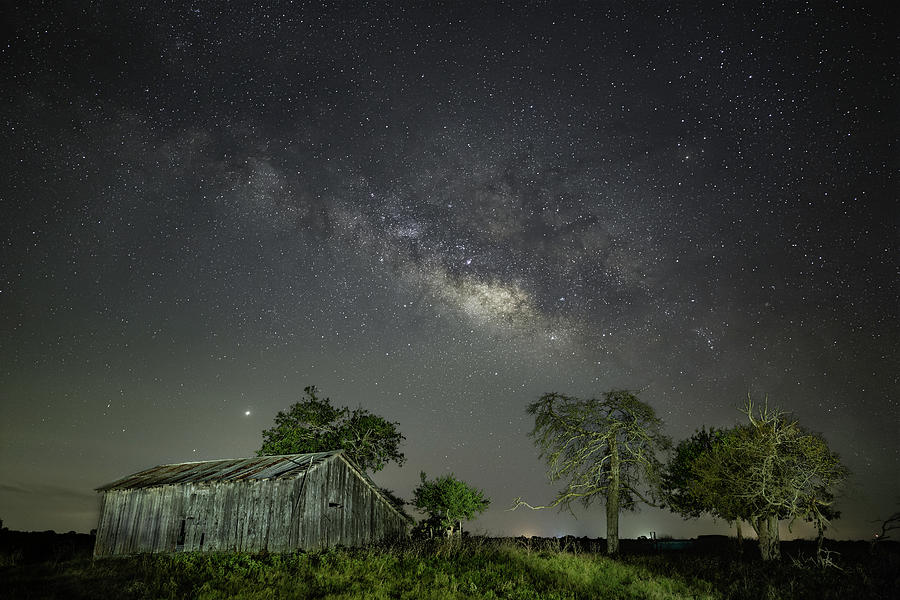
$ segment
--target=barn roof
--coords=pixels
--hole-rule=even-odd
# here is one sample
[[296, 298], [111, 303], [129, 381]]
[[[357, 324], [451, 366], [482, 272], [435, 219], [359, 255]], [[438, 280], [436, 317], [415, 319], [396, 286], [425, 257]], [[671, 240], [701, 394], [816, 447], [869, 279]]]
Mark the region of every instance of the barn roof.
[[[97, 488], [96, 491], [145, 488], [172, 484], [274, 479], [301, 476], [309, 469], [313, 468], [337, 455], [342, 454], [342, 450], [327, 452], [202, 461], [161, 465], [144, 470]], [[369, 480], [365, 474], [361, 473], [364, 479]]]

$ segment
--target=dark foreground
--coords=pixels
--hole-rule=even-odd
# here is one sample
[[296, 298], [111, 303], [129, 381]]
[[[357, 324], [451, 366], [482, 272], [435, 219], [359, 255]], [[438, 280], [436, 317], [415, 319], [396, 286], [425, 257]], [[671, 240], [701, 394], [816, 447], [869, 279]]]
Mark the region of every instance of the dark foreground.
[[714, 539], [686, 546], [675, 544], [653, 546], [652, 542], [624, 541], [621, 556], [614, 560], [603, 556], [603, 540], [470, 538], [450, 541], [405, 542], [360, 549], [336, 549], [314, 553], [272, 554], [212, 554], [142, 555], [113, 559], [91, 560], [92, 538], [84, 534], [0, 532], [0, 598], [20, 599], [37, 598], [171, 599], [264, 598], [507, 598], [512, 599], [649, 598], [744, 599], [813, 598], [817, 600], [859, 598], [900, 598], [900, 545], [886, 542], [873, 549], [867, 542], [829, 542], [833, 566], [822, 567], [813, 563], [814, 545], [808, 542], [783, 543], [784, 559], [776, 564], [764, 564], [754, 555], [753, 543], [747, 543], [742, 554], [734, 540]]

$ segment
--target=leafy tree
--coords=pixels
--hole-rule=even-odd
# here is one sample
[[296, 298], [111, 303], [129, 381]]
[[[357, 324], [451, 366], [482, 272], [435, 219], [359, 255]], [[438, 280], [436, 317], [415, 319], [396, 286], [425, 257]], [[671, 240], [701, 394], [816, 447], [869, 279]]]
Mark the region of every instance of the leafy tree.
[[[662, 488], [665, 506], [687, 518], [698, 518], [706, 512], [715, 512], [714, 508], [701, 503], [699, 498], [693, 493], [691, 486], [695, 478], [694, 469], [697, 460], [702, 456], [711, 452], [716, 444], [722, 442], [727, 434], [727, 430], [717, 429], [706, 430], [705, 428], [695, 432], [690, 438], [681, 441], [674, 449], [662, 477]], [[728, 519], [735, 516], [730, 513], [723, 515], [717, 512], [714, 516]]]
[[670, 441], [661, 431], [662, 423], [652, 408], [627, 391], [617, 390], [605, 393], [602, 399], [583, 400], [555, 393], [546, 394], [528, 407], [528, 413], [535, 416], [535, 426], [530, 434], [540, 449], [540, 456], [547, 460], [550, 480], [567, 480], [567, 485], [548, 506], [532, 507], [518, 498], [515, 508], [523, 504], [534, 509], [553, 507], [570, 508], [571, 501], [579, 501], [586, 507], [599, 497], [606, 505], [607, 553], [618, 553], [618, 520], [620, 510], [634, 510], [640, 501], [654, 506], [662, 467], [656, 453], [670, 447]]
[[425, 472], [420, 472], [421, 483], [413, 492], [413, 505], [429, 514], [431, 520], [437, 521], [444, 530], [450, 534], [457, 525], [461, 533], [461, 520], [470, 520], [478, 513], [482, 512], [490, 505], [490, 500], [485, 497], [483, 491], [472, 487], [456, 478], [452, 473], [437, 478], [429, 482]]
[[405, 437], [397, 430], [398, 423], [388, 421], [361, 408], [353, 409], [333, 407], [329, 398], [319, 399], [316, 386], [309, 386], [304, 389], [305, 398], [294, 404], [286, 411], [279, 411], [275, 418], [275, 426], [263, 431], [263, 444], [257, 452], [257, 456], [320, 452], [343, 449], [351, 460], [365, 470], [375, 472], [381, 470], [390, 460], [402, 465], [406, 458], [398, 449]]
[[663, 506], [687, 518], [697, 518], [706, 513], [736, 525], [739, 552], [742, 547], [741, 510], [736, 503], [736, 497], [727, 490], [729, 482], [723, 479], [711, 484], [705, 491], [696, 489], [694, 485], [696, 478], [695, 469], [700, 458], [713, 452], [716, 445], [724, 443], [729, 433], [726, 429], [703, 429], [697, 431], [689, 438], [681, 441], [675, 448], [663, 472], [662, 481]]
[[834, 493], [847, 477], [848, 472], [822, 436], [807, 430], [781, 410], [765, 408], [755, 413], [751, 401], [745, 410], [749, 423], [709, 434], [699, 432], [678, 446], [664, 476], [665, 498], [671, 509], [688, 517], [704, 512], [729, 520], [743, 519], [750, 522], [757, 534], [763, 560], [779, 559], [780, 551], [778, 523], [784, 519], [790, 520], [789, 526], [797, 519], [809, 521], [818, 528], [820, 550], [826, 525], [840, 514], [833, 508]]

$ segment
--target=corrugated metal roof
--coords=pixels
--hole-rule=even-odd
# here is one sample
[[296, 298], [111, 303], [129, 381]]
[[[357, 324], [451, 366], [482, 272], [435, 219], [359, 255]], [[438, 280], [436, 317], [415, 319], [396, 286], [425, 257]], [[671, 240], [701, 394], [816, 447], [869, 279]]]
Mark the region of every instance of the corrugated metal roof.
[[254, 479], [274, 479], [303, 475], [306, 471], [343, 452], [342, 450], [327, 452], [217, 460], [160, 465], [134, 474], [97, 488], [97, 492], [118, 489], [134, 489], [174, 484], [231, 481]]

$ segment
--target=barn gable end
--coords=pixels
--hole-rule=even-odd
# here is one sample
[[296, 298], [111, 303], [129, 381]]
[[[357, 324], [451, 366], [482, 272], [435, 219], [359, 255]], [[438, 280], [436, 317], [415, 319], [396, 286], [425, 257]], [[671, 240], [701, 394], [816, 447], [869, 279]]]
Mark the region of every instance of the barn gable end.
[[281, 552], [338, 545], [359, 546], [382, 539], [406, 534], [410, 519], [395, 508], [365, 473], [340, 451], [209, 461], [158, 466], [132, 475], [98, 488], [103, 495], [94, 554], [98, 556], [130, 554], [141, 552], [211, 551]]

